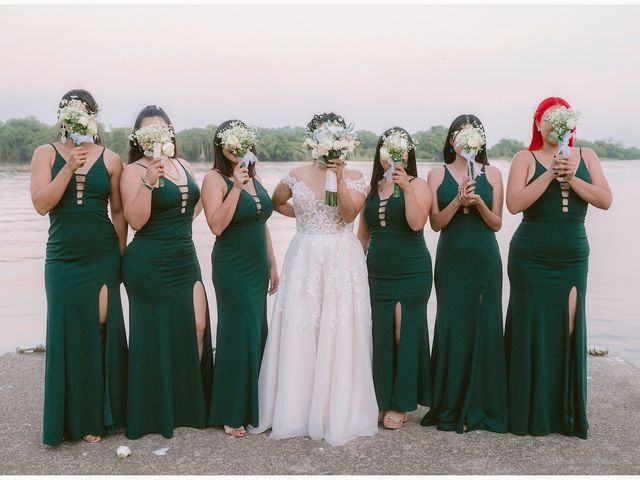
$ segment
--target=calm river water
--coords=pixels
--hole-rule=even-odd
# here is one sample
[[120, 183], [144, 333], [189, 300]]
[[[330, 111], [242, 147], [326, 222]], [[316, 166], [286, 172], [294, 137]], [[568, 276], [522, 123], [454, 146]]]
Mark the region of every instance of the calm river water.
[[[640, 174], [640, 161], [607, 161], [602, 164], [613, 191], [614, 200], [610, 211], [600, 211], [590, 206], [586, 222], [591, 249], [587, 298], [588, 343], [607, 346], [612, 354], [626, 359], [640, 366], [640, 217], [640, 209], [636, 204]], [[42, 217], [34, 211], [30, 199], [28, 166], [0, 166], [0, 241], [2, 248], [0, 255], [0, 354], [15, 350], [17, 346], [31, 346], [45, 342], [46, 306], [43, 275], [45, 244], [47, 239], [48, 217]], [[212, 328], [215, 336], [216, 307], [211, 275], [210, 255], [214, 240], [202, 214], [194, 222], [194, 239], [212, 314]], [[279, 266], [281, 266], [288, 245], [295, 232], [295, 221], [275, 213], [269, 221]], [[511, 215], [505, 208], [503, 227], [497, 235], [505, 271], [503, 302], [506, 310], [509, 283], [506, 274], [506, 262], [509, 241], [520, 220], [520, 215]], [[265, 163], [259, 165], [259, 172], [268, 190], [272, 191], [281, 177], [296, 164], [286, 163]], [[438, 235], [427, 226], [425, 230], [428, 247], [434, 260]], [[433, 291], [428, 306], [429, 324], [432, 336], [435, 317], [435, 291]], [[351, 162], [350, 167], [361, 170], [369, 178], [371, 167], [368, 163]], [[509, 163], [505, 161], [496, 161], [492, 163], [501, 169], [506, 183]], [[423, 178], [434, 164], [420, 163], [419, 173]], [[197, 180], [201, 182], [208, 167], [196, 165]], [[125, 316], [127, 320], [128, 310], [125, 292], [122, 287]]]

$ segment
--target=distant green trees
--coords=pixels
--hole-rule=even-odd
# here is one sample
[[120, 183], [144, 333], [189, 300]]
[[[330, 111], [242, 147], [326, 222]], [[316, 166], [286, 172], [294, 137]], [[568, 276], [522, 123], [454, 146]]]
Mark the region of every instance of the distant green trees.
[[487, 154], [489, 158], [498, 158], [503, 157], [512, 158], [515, 153], [526, 148], [524, 144], [518, 140], [510, 139], [500, 139], [495, 145], [491, 147], [487, 150]]
[[577, 140], [575, 146], [578, 147], [585, 147], [590, 148], [601, 158], [630, 159], [640, 159], [640, 148], [630, 147], [625, 147], [619, 142], [610, 139], [608, 140], [598, 140], [593, 142], [584, 140]]
[[[37, 146], [57, 140], [59, 132], [57, 128], [44, 124], [34, 117], [28, 117], [0, 122], [0, 163], [13, 163], [17, 164], [30, 162], [34, 150]], [[258, 128], [258, 148], [259, 158], [263, 161], [302, 161], [311, 157], [302, 145], [305, 130], [301, 127], [283, 127], [281, 128]], [[191, 162], [202, 162], [213, 163], [212, 141], [216, 126], [209, 125], [204, 128], [191, 128], [179, 131], [176, 138], [179, 155]], [[442, 151], [448, 129], [440, 124], [426, 130], [413, 133], [412, 137], [417, 143], [416, 150], [417, 158], [421, 161], [442, 161]], [[585, 141], [578, 139], [576, 146], [592, 148], [601, 158], [632, 159], [640, 159], [640, 148], [624, 147], [621, 143], [610, 140]], [[100, 132], [102, 143], [120, 155], [125, 163], [128, 157], [128, 137], [131, 132], [130, 128], [114, 127], [107, 129], [100, 124]], [[355, 158], [368, 160], [373, 158], [379, 134], [369, 131], [361, 130], [357, 132], [360, 142]], [[522, 142], [512, 139], [501, 139], [487, 151], [490, 158], [506, 157], [511, 158], [516, 152], [526, 147]]]
[[54, 141], [57, 130], [42, 123], [36, 117], [29, 117], [20, 119], [11, 119], [4, 123], [0, 123], [0, 162], [7, 163], [24, 163], [29, 162], [35, 149], [42, 144]]

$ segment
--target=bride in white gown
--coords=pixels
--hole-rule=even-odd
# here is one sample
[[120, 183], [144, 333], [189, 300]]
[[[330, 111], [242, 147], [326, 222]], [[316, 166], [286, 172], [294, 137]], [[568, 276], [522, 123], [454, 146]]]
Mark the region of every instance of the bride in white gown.
[[371, 436], [377, 433], [378, 409], [372, 375], [372, 341], [370, 299], [365, 258], [360, 244], [353, 233], [353, 221], [364, 204], [367, 186], [361, 173], [346, 169], [340, 164], [331, 166], [338, 178], [338, 207], [324, 204], [324, 187], [327, 168], [317, 163], [294, 169], [284, 178], [273, 193], [274, 209], [288, 216], [295, 216], [297, 228], [286, 255], [271, 319], [259, 377], [259, 427], [248, 429], [252, 433], [260, 433], [272, 428], [271, 438], [280, 439], [307, 435], [314, 439], [323, 439], [333, 445], [341, 445], [360, 436]]

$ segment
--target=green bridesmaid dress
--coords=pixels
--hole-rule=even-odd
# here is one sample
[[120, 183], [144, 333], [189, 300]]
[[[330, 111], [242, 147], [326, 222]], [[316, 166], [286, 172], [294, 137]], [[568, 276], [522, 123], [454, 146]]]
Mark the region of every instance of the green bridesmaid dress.
[[160, 433], [166, 438], [172, 438], [174, 427], [185, 426], [201, 428], [206, 426], [210, 398], [213, 363], [208, 306], [202, 360], [199, 356], [193, 298], [194, 284], [203, 281], [192, 237], [192, 224], [195, 206], [200, 196], [197, 184], [186, 169], [186, 185], [177, 185], [165, 177], [164, 186], [153, 190], [150, 218], [138, 232], [126, 249], [122, 264], [123, 278], [128, 295], [130, 308], [129, 373], [126, 437], [135, 439], [149, 433]]
[[[423, 231], [413, 231], [406, 222], [404, 192], [397, 198], [392, 195], [387, 199], [380, 199], [377, 191], [371, 193], [366, 200], [364, 214], [370, 234], [367, 261], [372, 314], [373, 358], [373, 378], [379, 409], [406, 412], [415, 410], [418, 404], [426, 406], [431, 405], [431, 385], [428, 326], [426, 309], [432, 286], [432, 269], [431, 258], [426, 246]], [[394, 340], [394, 309], [399, 302], [402, 310], [399, 345]]]
[[[216, 239], [212, 253], [212, 276], [217, 302], [218, 320], [216, 342], [215, 367], [209, 425], [226, 425], [235, 428], [245, 425], [258, 426], [258, 380], [267, 331], [266, 297], [269, 283], [270, 263], [267, 249], [266, 222], [273, 212], [272, 204], [268, 191], [253, 177], [256, 197], [245, 191], [241, 192], [231, 223]], [[233, 187], [232, 181], [224, 177], [229, 193]]]
[[[502, 262], [495, 234], [485, 223], [476, 207], [470, 207], [466, 215], [461, 207], [440, 234], [436, 256], [434, 279], [437, 301], [437, 310], [432, 353], [433, 405], [420, 423], [425, 426], [434, 425], [440, 430], [462, 432], [480, 429], [503, 433], [507, 431], [507, 387], [503, 335], [502, 298]], [[446, 166], [443, 180], [437, 191], [438, 208], [443, 211], [458, 195], [458, 184]], [[476, 178], [476, 192], [488, 207], [492, 207], [493, 189], [487, 179], [485, 166]]]
[[[64, 438], [76, 441], [85, 435], [103, 435], [124, 427], [126, 417], [127, 347], [120, 295], [120, 253], [117, 235], [107, 213], [112, 180], [104, 162], [104, 150], [85, 175], [74, 174], [59, 202], [49, 213], [50, 223], [49, 236], [46, 248], [45, 277], [47, 304], [46, 358], [44, 403], [43, 444], [58, 446]], [[99, 322], [99, 293], [104, 286], [107, 290], [107, 321], [103, 328]], [[66, 163], [53, 144], [56, 152], [51, 174], [54, 179]]]
[[[556, 432], [586, 439], [588, 428], [586, 413], [586, 334], [585, 301], [588, 265], [589, 245], [584, 224], [588, 204], [570, 189], [563, 190], [560, 183], [554, 180], [533, 204], [523, 212], [523, 220], [511, 239], [508, 263], [508, 273], [510, 281], [510, 295], [505, 328], [505, 344], [508, 372], [509, 430], [516, 434], [543, 435]], [[575, 287], [577, 294], [577, 305], [573, 335], [569, 335], [569, 293]], [[580, 162], [575, 176], [590, 183], [591, 179], [580, 151]], [[535, 160], [535, 172], [529, 184], [546, 171], [532, 153]]]

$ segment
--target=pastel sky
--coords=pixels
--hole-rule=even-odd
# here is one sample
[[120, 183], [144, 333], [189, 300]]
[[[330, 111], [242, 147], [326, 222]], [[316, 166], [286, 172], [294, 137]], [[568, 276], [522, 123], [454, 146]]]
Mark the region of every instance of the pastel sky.
[[317, 112], [336, 111], [358, 127], [378, 132], [398, 124], [413, 132], [438, 124], [448, 125], [459, 113], [476, 113], [485, 125], [490, 145], [503, 137], [529, 141], [533, 109], [546, 96], [564, 96], [581, 114], [578, 136], [585, 139], [612, 139], [640, 148], [640, 6], [434, 6], [265, 6], [115, 6], [0, 6], [0, 121], [31, 115], [54, 124], [57, 101], [70, 88], [86, 88], [94, 94], [104, 113], [105, 124], [130, 127], [138, 111], [148, 103], [165, 107], [177, 129], [218, 123], [234, 117], [262, 127], [302, 126]]

